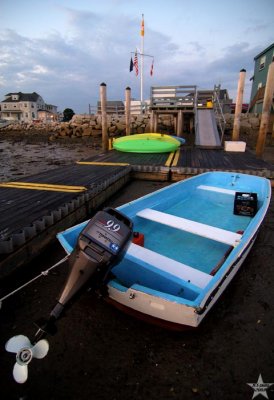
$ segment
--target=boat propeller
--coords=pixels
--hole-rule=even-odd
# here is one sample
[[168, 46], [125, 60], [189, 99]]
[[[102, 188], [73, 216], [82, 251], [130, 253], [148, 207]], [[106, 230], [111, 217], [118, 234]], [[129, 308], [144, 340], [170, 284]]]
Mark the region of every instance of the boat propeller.
[[56, 304], [52, 310], [48, 319], [40, 319], [36, 324], [38, 329], [32, 342], [25, 335], [17, 335], [8, 340], [5, 347], [8, 352], [16, 353], [16, 362], [13, 369], [13, 375], [16, 382], [22, 383], [26, 382], [28, 375], [28, 364], [31, 362], [32, 358], [41, 359], [47, 355], [49, 348], [48, 341], [43, 338], [48, 334], [54, 335], [57, 330], [55, 323], [63, 314], [63, 310], [75, 300], [77, 294], [89, 284], [95, 289], [99, 288], [103, 289], [109, 275], [111, 269], [123, 255], [132, 238], [133, 226], [132, 221], [126, 216], [117, 210], [111, 208], [107, 208], [102, 211], [97, 212], [80, 234], [75, 248], [69, 257], [69, 272], [67, 280]]
[[44, 358], [47, 355], [49, 348], [48, 340], [42, 339], [33, 345], [29, 339], [29, 338], [23, 335], [17, 335], [9, 339], [6, 344], [5, 347], [7, 351], [12, 353], [16, 353], [16, 362], [13, 369], [13, 377], [17, 383], [23, 383], [27, 381], [28, 375], [28, 366], [33, 358], [40, 359]]

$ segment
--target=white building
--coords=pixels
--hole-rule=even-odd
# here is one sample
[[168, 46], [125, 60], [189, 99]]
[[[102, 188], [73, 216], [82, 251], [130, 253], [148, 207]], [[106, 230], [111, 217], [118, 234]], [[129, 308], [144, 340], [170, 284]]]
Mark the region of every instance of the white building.
[[17, 93], [9, 93], [5, 95], [5, 99], [0, 103], [1, 109], [0, 116], [1, 114], [1, 119], [9, 120], [13, 120], [25, 122], [30, 122], [34, 120], [44, 120], [48, 121], [56, 119], [57, 115], [57, 106], [49, 105], [46, 104], [41, 96], [35, 92], [31, 93], [25, 93], [19, 92]]

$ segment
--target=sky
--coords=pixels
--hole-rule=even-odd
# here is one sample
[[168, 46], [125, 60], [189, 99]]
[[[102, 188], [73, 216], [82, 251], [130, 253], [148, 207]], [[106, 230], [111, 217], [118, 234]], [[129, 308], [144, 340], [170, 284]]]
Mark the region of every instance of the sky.
[[254, 65], [254, 57], [274, 42], [274, 0], [48, 0], [44, 1], [32, 0], [0, 0], [0, 101], [4, 100], [5, 94], [12, 92], [39, 93], [46, 103], [58, 106], [58, 111], [62, 111], [66, 108], [72, 108], [75, 113], [87, 113], [90, 105], [95, 107], [99, 97], [101, 82], [107, 83], [107, 100], [125, 100], [125, 87], [131, 87], [133, 99], [140, 100], [140, 73], [136, 78], [135, 71], [129, 72], [131, 52], [141, 49], [141, 37], [140, 33], [142, 14], [144, 14], [145, 31], [144, 40], [144, 53], [154, 57], [154, 74], [150, 77], [151, 57], [144, 57], [144, 98], [149, 98], [151, 86], [182, 85], [197, 85], [198, 89], [213, 89], [215, 84], [221, 84], [222, 88], [227, 89], [231, 98], [236, 99], [239, 72], [243, 67], [247, 71], [245, 80], [244, 101], [249, 103]]

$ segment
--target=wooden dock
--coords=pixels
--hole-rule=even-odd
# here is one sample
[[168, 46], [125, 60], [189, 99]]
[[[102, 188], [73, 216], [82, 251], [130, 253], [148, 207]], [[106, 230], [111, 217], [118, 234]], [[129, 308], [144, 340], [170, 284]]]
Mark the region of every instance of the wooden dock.
[[142, 179], [174, 182], [203, 172], [217, 170], [239, 172], [263, 176], [274, 182], [274, 165], [257, 158], [249, 151], [242, 153], [226, 152], [222, 150], [208, 150], [183, 146], [177, 152], [160, 154], [146, 154], [124, 153], [114, 150], [105, 152], [73, 165], [59, 168], [35, 175], [23, 180], [1, 183], [0, 190], [0, 279], [20, 266], [28, 262], [45, 248], [55, 238], [57, 233], [87, 218], [111, 196], [124, 186], [131, 179]]
[[153, 154], [123, 153], [113, 150], [90, 158], [85, 161], [91, 165], [96, 164], [99, 158], [101, 166], [106, 166], [111, 164], [115, 165], [120, 162], [129, 164], [131, 167], [131, 176], [137, 179], [152, 180], [158, 180], [175, 182], [179, 180], [187, 178], [189, 176], [216, 170], [238, 172], [266, 177], [274, 183], [274, 165], [256, 157], [249, 149], [244, 152], [228, 152], [221, 149], [205, 149], [189, 146], [182, 146], [179, 150], [173, 153]]
[[127, 183], [130, 178], [131, 167], [127, 165], [107, 166], [103, 168], [99, 165], [74, 165], [62, 167], [31, 176], [27, 179], [10, 182], [0, 183], [0, 278], [8, 274], [18, 267], [28, 262], [45, 248], [55, 238], [57, 233], [85, 219], [123, 186]]
[[171, 180], [176, 181], [184, 179], [190, 175], [196, 175], [205, 172], [217, 170], [222, 171], [228, 171], [237, 172], [260, 176], [270, 179], [273, 186], [274, 180], [274, 165], [255, 157], [255, 156], [251, 151], [247, 150], [244, 152], [229, 152], [222, 150], [192, 148], [182, 147], [177, 161], [173, 162], [171, 166]]

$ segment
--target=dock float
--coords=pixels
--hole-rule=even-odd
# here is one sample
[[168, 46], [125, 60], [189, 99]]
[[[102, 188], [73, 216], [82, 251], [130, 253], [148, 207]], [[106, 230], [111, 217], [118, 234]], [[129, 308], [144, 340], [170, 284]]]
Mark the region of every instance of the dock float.
[[58, 168], [25, 178], [16, 182], [0, 182], [0, 278], [4, 277], [20, 266], [28, 262], [42, 251], [49, 243], [55, 239], [57, 233], [88, 218], [92, 213], [129, 181], [131, 169], [130, 165], [109, 165], [103, 167], [99, 165], [74, 165]]
[[215, 170], [237, 172], [260, 176], [270, 179], [273, 187], [274, 181], [274, 165], [257, 158], [249, 149], [244, 152], [228, 152], [223, 150], [194, 148], [189, 148], [185, 146], [182, 146], [177, 159], [172, 164], [170, 169], [171, 179], [174, 182], [179, 181], [188, 177], [206, 172], [215, 171]]

